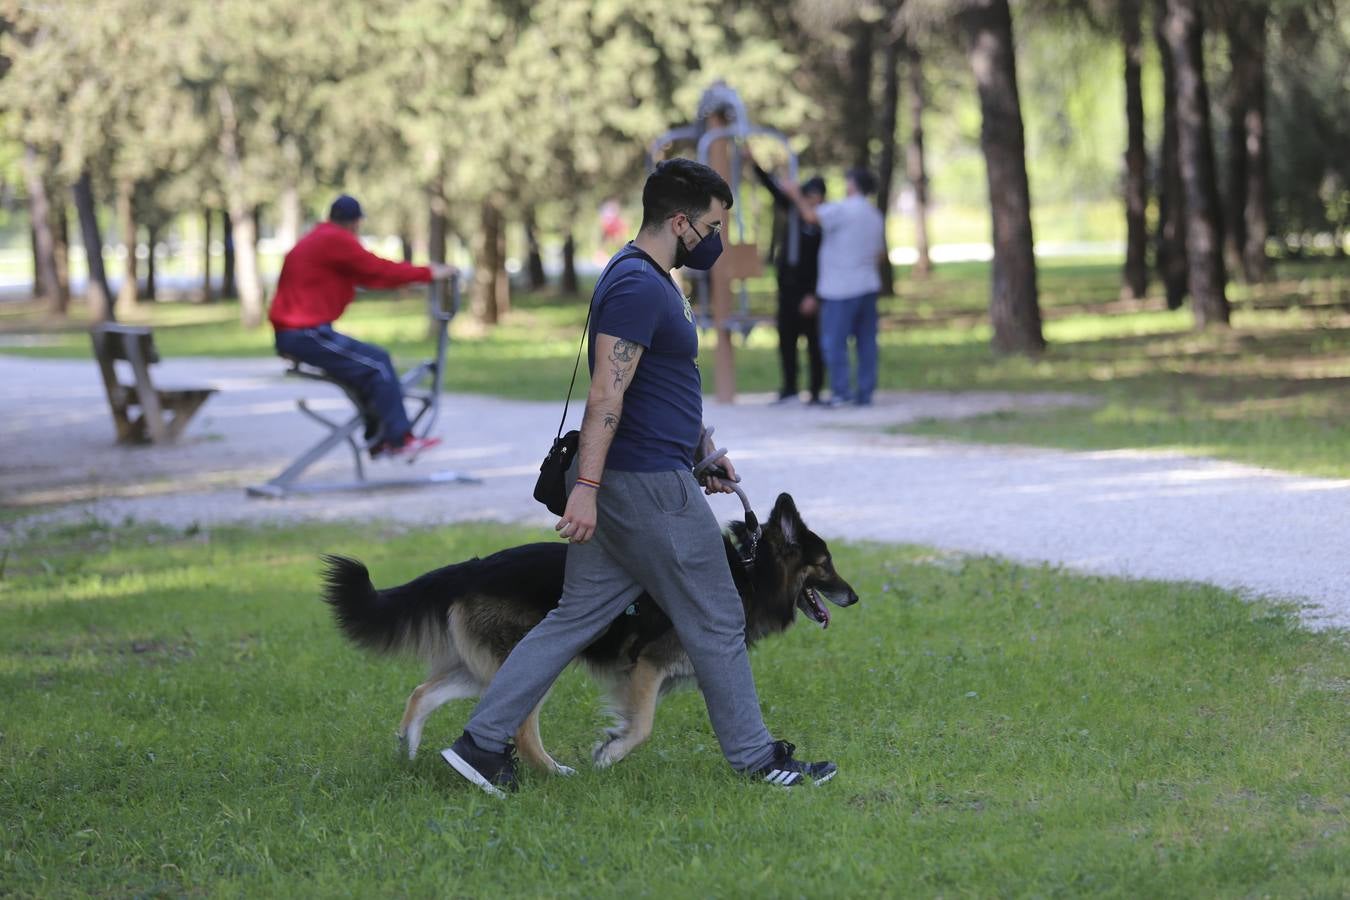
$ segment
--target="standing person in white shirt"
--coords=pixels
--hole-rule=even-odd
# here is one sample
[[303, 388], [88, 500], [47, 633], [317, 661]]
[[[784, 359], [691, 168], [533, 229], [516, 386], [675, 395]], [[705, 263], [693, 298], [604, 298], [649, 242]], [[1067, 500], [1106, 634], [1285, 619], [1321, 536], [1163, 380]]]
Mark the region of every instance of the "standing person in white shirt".
[[[879, 263], [886, 255], [883, 217], [867, 197], [876, 191], [876, 179], [867, 169], [857, 168], [846, 173], [846, 197], [841, 201], [810, 206], [796, 184], [783, 184], [784, 191], [794, 200], [804, 221], [819, 224], [823, 234], [819, 255], [819, 270], [816, 293], [821, 302], [820, 337], [832, 394], [828, 405], [836, 407], [852, 402], [860, 406], [870, 405], [878, 376], [878, 319], [877, 304], [881, 286]], [[852, 336], [857, 353], [856, 390], [851, 388], [852, 372], [847, 344]]]

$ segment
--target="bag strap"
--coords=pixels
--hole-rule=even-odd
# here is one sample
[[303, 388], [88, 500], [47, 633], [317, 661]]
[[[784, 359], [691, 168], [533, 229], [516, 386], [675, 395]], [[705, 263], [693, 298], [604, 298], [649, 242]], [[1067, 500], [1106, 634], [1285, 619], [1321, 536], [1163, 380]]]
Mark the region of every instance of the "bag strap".
[[642, 251], [629, 252], [625, 250], [613, 258], [606, 267], [598, 280], [588, 307], [588, 312], [582, 333], [571, 379], [565, 401], [564, 408], [555, 439], [555, 444], [561, 437], [578, 371], [580, 358], [589, 332], [589, 324], [595, 303], [605, 279], [617, 263], [627, 259], [643, 256]]

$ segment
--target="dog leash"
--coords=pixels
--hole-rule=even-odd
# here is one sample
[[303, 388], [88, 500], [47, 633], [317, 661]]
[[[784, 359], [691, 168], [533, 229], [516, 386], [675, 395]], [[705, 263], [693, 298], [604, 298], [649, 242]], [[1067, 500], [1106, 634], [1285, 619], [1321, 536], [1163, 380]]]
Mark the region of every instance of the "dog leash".
[[706, 455], [694, 466], [693, 473], [696, 479], [709, 476], [718, 478], [729, 485], [742, 502], [745, 514], [745, 522], [749, 535], [748, 548], [742, 553], [737, 553], [742, 563], [749, 567], [753, 564], [762, 530], [757, 517], [752, 508], [746, 493], [739, 484], [739, 475], [732, 479], [725, 468], [716, 464], [728, 454], [726, 448], [716, 448], [712, 438], [714, 428], [706, 427], [700, 437], [699, 452]]

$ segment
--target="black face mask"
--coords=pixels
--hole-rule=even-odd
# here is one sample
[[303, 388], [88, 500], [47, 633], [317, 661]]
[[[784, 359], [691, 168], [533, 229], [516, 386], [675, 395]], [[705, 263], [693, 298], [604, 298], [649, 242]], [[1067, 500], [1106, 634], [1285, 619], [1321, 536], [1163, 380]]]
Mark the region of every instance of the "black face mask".
[[723, 249], [719, 230], [715, 229], [705, 236], [701, 236], [691, 220], [690, 227], [700, 240], [691, 251], [686, 247], [683, 240], [678, 237], [674, 263], [676, 267], [686, 267], [697, 270], [708, 270], [713, 266], [721, 254]]

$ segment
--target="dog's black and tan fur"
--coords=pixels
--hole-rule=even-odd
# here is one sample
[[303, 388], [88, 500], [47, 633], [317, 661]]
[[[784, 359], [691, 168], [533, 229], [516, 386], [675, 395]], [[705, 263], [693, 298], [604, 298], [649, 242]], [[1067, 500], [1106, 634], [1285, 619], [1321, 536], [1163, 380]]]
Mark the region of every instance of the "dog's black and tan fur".
[[[340, 627], [353, 642], [380, 652], [411, 652], [428, 662], [429, 676], [409, 697], [398, 735], [410, 758], [416, 754], [426, 716], [450, 700], [480, 695], [517, 642], [557, 604], [562, 590], [566, 544], [537, 542], [437, 569], [399, 587], [376, 591], [362, 562], [342, 557], [326, 556], [325, 599], [332, 607]], [[749, 565], [740, 559], [752, 540], [744, 522], [732, 523], [724, 534], [729, 564], [744, 605], [748, 644], [791, 626], [798, 610], [825, 628], [830, 617], [822, 598], [842, 607], [857, 603], [857, 594], [836, 571], [827, 544], [805, 526], [790, 495], [781, 494], [759, 538]], [[650, 737], [658, 698], [676, 681], [694, 673], [671, 623], [650, 596], [644, 594], [578, 657], [608, 693], [617, 720], [594, 749], [594, 763], [602, 768], [618, 761]], [[571, 773], [548, 754], [539, 738], [537, 706], [514, 736], [521, 758], [540, 770]]]

